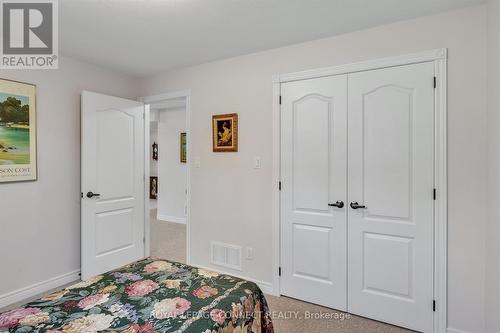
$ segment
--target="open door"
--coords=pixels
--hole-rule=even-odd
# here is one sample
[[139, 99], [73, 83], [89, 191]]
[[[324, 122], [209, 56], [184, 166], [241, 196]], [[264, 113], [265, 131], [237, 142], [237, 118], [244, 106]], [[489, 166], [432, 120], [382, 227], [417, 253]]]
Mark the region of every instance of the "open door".
[[84, 279], [103, 273], [144, 257], [145, 189], [145, 165], [144, 105], [140, 102], [84, 91], [81, 97], [81, 233], [81, 274]]

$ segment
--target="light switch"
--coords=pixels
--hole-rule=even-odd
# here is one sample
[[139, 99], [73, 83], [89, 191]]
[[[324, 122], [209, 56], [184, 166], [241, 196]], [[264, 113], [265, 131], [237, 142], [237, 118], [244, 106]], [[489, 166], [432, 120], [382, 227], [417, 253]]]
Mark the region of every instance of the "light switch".
[[252, 260], [254, 259], [254, 255], [253, 248], [251, 247], [247, 247], [246, 250], [246, 259], [248, 260]]
[[255, 158], [254, 156], [254, 169], [261, 169], [261, 158], [260, 156], [256, 156]]
[[201, 166], [201, 159], [198, 155], [196, 158], [195, 156], [194, 162], [195, 168], [200, 168]]

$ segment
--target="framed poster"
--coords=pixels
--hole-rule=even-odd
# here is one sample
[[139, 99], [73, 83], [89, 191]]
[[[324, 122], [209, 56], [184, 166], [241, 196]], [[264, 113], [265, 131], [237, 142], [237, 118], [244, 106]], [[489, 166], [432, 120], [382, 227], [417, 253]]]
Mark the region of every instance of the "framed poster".
[[187, 142], [186, 133], [181, 133], [180, 136], [180, 162], [182, 163], [186, 163], [187, 161], [187, 150], [186, 146]]
[[0, 79], [0, 182], [31, 181], [37, 179], [36, 136], [36, 86], [32, 84]]
[[238, 115], [235, 113], [231, 114], [213, 115], [213, 151], [216, 152], [238, 152]]

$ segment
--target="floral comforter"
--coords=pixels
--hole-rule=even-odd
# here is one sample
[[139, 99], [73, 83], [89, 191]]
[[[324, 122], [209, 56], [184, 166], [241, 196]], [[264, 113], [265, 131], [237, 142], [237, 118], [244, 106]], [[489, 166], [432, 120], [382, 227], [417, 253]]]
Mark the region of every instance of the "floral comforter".
[[266, 300], [257, 285], [251, 282], [182, 264], [154, 258], [149, 258], [131, 264], [119, 269], [76, 284], [46, 296], [23, 307], [0, 314], [0, 331], [64, 333], [79, 332], [89, 333], [98, 332], [152, 333], [157, 332], [192, 332], [209, 333], [254, 332], [273, 333], [273, 328]]

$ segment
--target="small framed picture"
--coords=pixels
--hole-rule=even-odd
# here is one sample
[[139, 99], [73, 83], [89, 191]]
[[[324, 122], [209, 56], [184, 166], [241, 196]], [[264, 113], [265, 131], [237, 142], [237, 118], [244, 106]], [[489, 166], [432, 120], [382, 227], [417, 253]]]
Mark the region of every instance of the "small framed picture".
[[158, 187], [158, 177], [154, 176], [151, 176], [150, 179], [150, 199], [157, 199]]
[[187, 161], [187, 149], [186, 144], [187, 146], [187, 140], [186, 133], [180, 133], [180, 162], [182, 163], [186, 163]]
[[152, 146], [152, 159], [157, 161], [158, 159], [158, 145], [155, 141]]
[[238, 152], [238, 115], [235, 113], [231, 114], [213, 115], [213, 151], [216, 152]]

